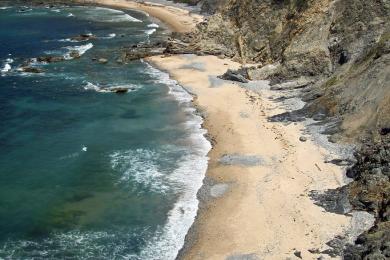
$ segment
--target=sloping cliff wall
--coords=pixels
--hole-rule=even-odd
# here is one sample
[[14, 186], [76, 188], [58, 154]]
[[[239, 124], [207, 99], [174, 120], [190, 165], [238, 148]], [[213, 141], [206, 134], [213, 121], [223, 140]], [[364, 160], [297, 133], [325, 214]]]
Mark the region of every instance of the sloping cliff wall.
[[[345, 138], [361, 137], [362, 133], [375, 133], [382, 128], [389, 126], [390, 98], [389, 68], [390, 32], [390, 2], [386, 0], [323, 0], [319, 1], [309, 0], [229, 0], [217, 8], [217, 13], [199, 26], [192, 42], [197, 48], [209, 53], [228, 56], [244, 63], [256, 63], [255, 68], [247, 72], [251, 79], [271, 79], [274, 84], [303, 77], [309, 78], [308, 82], [312, 83], [305, 98], [310, 102], [305, 109], [311, 116], [319, 112], [331, 116], [342, 117], [341, 129]], [[276, 69], [266, 74], [258, 72], [261, 67], [268, 64], [277, 64]]]

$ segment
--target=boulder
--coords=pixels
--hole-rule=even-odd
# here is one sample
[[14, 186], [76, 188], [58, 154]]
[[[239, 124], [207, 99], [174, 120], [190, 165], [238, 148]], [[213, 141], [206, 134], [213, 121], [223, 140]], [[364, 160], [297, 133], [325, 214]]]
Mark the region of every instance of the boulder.
[[218, 77], [219, 78], [226, 80], [233, 81], [235, 81], [243, 83], [248, 83], [249, 81], [241, 74], [239, 72], [228, 69], [223, 75]]

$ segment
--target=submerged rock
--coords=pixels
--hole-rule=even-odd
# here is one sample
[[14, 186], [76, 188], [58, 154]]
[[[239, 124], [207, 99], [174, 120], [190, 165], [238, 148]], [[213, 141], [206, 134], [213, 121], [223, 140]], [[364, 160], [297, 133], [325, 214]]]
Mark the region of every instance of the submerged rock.
[[123, 94], [128, 92], [130, 90], [127, 88], [111, 88], [110, 91], [118, 94]]
[[77, 59], [81, 57], [79, 52], [74, 50], [75, 51], [71, 51], [69, 54], [70, 57], [74, 59]]
[[66, 59], [62, 56], [40, 56], [42, 57], [38, 57], [37, 60], [39, 62], [51, 63], [56, 62], [60, 62], [65, 60]]
[[76, 41], [87, 41], [91, 40], [96, 39], [96, 36], [92, 34], [81, 34], [70, 38], [71, 40]]
[[20, 70], [24, 72], [31, 73], [42, 73], [45, 71], [42, 69], [37, 67], [25, 66], [26, 67], [21, 67]]

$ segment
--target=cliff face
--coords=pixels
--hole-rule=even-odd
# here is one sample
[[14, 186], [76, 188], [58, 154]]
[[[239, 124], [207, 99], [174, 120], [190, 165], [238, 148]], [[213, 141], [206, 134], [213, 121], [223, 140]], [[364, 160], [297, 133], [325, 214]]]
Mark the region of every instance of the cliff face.
[[[320, 113], [341, 118], [341, 128], [344, 138], [354, 138], [365, 133], [372, 133], [390, 125], [390, 85], [389, 81], [390, 19], [390, 2], [386, 0], [318, 0], [229, 0], [214, 7], [218, 13], [209, 17], [207, 22], [200, 24], [194, 40], [196, 46], [207, 53], [222, 54], [245, 63], [254, 63], [258, 65], [247, 72], [252, 79], [270, 79], [275, 83], [305, 77], [310, 82], [316, 82], [309, 88], [305, 99], [310, 101], [305, 109], [311, 116]], [[260, 68], [268, 64], [277, 64], [276, 68], [264, 74]]]

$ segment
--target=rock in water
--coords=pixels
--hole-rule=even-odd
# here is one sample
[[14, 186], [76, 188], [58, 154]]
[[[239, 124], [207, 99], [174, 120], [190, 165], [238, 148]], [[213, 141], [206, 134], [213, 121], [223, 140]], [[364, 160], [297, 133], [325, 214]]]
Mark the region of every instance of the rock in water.
[[110, 91], [118, 94], [123, 94], [128, 92], [130, 90], [127, 88], [118, 87], [116, 88], [111, 88]]
[[77, 51], [71, 51], [69, 55], [71, 58], [76, 59], [80, 58], [80, 53]]
[[99, 60], [98, 58], [98, 63], [103, 64], [109, 63], [108, 62], [108, 60], [104, 58], [100, 58]]
[[80, 35], [72, 37], [71, 36], [71, 40], [76, 41], [86, 41], [96, 39], [96, 36], [92, 34], [80, 34]]
[[21, 67], [20, 70], [24, 72], [31, 73], [42, 73], [44, 72], [43, 69], [35, 67], [25, 66], [27, 67]]
[[64, 61], [65, 59], [64, 57], [60, 56], [41, 56], [43, 57], [38, 57], [37, 60], [39, 62], [51, 63], [56, 62]]

